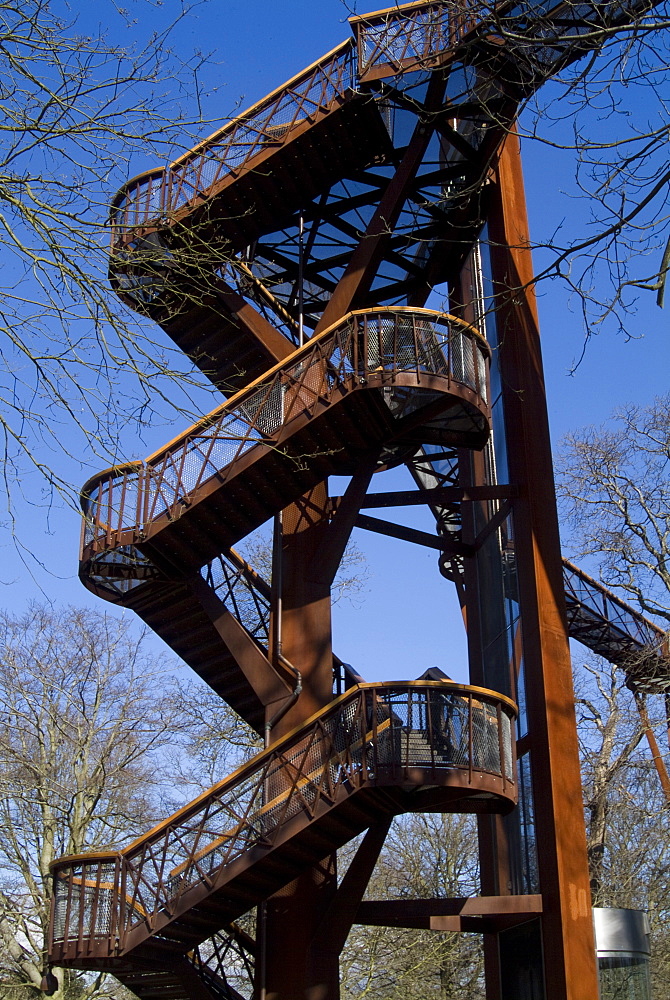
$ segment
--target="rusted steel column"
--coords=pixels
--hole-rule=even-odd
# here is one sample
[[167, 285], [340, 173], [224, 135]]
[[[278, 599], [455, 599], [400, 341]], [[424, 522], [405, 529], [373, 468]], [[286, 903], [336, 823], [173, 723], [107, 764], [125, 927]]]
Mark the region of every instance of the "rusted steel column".
[[[496, 587], [495, 574], [502, 572], [499, 551], [492, 562], [485, 551], [476, 551], [473, 558], [465, 558], [463, 565], [464, 593], [470, 682], [485, 687], [489, 687], [515, 697], [516, 683], [511, 664], [506, 662], [505, 672], [491, 668], [485, 649], [485, 639], [497, 634], [503, 634], [506, 626], [501, 580]], [[503, 896], [520, 890], [513, 885], [513, 855], [518, 845], [518, 815], [481, 815], [477, 819], [480, 878], [480, 890], [483, 896]], [[479, 283], [474, 253], [470, 253], [452, 290], [452, 307], [458, 315], [477, 328], [482, 304], [478, 302]], [[503, 995], [500, 974], [498, 933], [483, 933], [486, 1000], [501, 1000]], [[485, 452], [464, 451], [459, 452], [459, 482], [463, 489], [488, 484]], [[480, 533], [489, 521], [489, 503], [485, 500], [462, 503], [462, 541], [473, 546]]]
[[[480, 565], [480, 554], [464, 561], [464, 572], [470, 682], [484, 687], [490, 686], [512, 696], [514, 688], [509, 684], [503, 685], [500, 678], [491, 679], [485, 669], [482, 639], [486, 630], [482, 612], [482, 603], [488, 601], [485, 585], [486, 568]], [[480, 815], [477, 820], [480, 873], [480, 890], [483, 896], [501, 896], [512, 892], [508, 836], [508, 828], [513, 818], [496, 815]], [[486, 1000], [498, 1000], [502, 999], [498, 950], [498, 935], [486, 932], [483, 936]], [[486, 480], [484, 453], [461, 454], [458, 468], [463, 487], [485, 484]], [[462, 504], [463, 541], [472, 544], [477, 536], [479, 523], [486, 523], [487, 501]], [[503, 609], [492, 608], [487, 602], [486, 615], [490, 617], [497, 609], [501, 614]], [[498, 627], [504, 630], [504, 621], [498, 621]]]
[[507, 138], [496, 166], [490, 204], [489, 227], [499, 329], [500, 357], [506, 415], [508, 460], [511, 480], [521, 487], [514, 514], [515, 546], [523, 621], [529, 743], [535, 808], [535, 824], [540, 886], [544, 902], [542, 929], [547, 996], [554, 1000], [595, 1000], [598, 988], [574, 702], [551, 454], [532, 267], [518, 137], [513, 133]]
[[[330, 581], [319, 574], [319, 551], [328, 529], [328, 497], [326, 484], [322, 483], [282, 513], [281, 544], [275, 547], [274, 585], [276, 593], [272, 627], [274, 649], [302, 674], [302, 693], [272, 730], [272, 742], [332, 701], [332, 658]], [[258, 993], [263, 1000], [339, 1000], [339, 957], [312, 937], [324, 913], [331, 903], [337, 888], [335, 860], [334, 856], [307, 871], [266, 902], [265, 918], [264, 994]]]
[[670, 804], [670, 779], [653, 730], [650, 720], [645, 697], [637, 693], [635, 693], [635, 700], [642, 726], [651, 754], [667, 803]]
[[332, 701], [332, 653], [330, 579], [320, 574], [319, 553], [325, 541], [329, 524], [329, 514], [327, 485], [324, 481], [282, 512], [280, 563], [273, 571], [277, 596], [273, 616], [274, 648], [302, 674], [302, 691], [296, 703], [272, 731], [273, 741]]
[[333, 854], [318, 866], [311, 868], [267, 901], [265, 922], [266, 950], [265, 994], [260, 995], [260, 1000], [339, 1000], [339, 956], [329, 948], [322, 935], [314, 941], [314, 933], [337, 891], [336, 858]]

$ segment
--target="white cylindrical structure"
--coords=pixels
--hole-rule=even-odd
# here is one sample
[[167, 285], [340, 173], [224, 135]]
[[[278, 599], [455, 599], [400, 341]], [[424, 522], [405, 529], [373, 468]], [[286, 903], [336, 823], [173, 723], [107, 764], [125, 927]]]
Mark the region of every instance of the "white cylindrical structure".
[[649, 921], [645, 911], [621, 908], [594, 908], [593, 912], [599, 971], [601, 1000], [651, 1000]]

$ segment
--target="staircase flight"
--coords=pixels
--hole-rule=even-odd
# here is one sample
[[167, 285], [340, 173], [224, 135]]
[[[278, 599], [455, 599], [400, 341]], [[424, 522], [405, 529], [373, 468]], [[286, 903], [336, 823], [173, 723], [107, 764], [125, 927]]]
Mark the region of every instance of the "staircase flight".
[[55, 963], [90, 969], [112, 968], [123, 983], [129, 976], [136, 992], [144, 971], [155, 963], [178, 966], [205, 940], [380, 818], [408, 811], [507, 812], [517, 799], [513, 732], [516, 710], [510, 699], [486, 690], [439, 680], [356, 685], [291, 734], [283, 738], [121, 852], [99, 852], [60, 859], [53, 866], [55, 888], [50, 953]]

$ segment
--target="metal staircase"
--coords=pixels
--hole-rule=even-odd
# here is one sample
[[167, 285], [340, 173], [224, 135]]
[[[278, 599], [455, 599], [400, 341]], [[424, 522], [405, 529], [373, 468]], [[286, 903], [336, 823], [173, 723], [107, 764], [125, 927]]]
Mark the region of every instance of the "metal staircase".
[[470, 325], [444, 314], [398, 307], [350, 314], [332, 330], [324, 332], [145, 461], [107, 470], [89, 480], [83, 490], [86, 527], [82, 558], [84, 580], [97, 576], [113, 578], [120, 568], [124, 579], [133, 577], [131, 559], [136, 558], [138, 586], [146, 586], [151, 576], [199, 569], [329, 475], [351, 473], [362, 458], [381, 451], [380, 465], [396, 462], [416, 447], [417, 437], [468, 447], [482, 447], [488, 435], [487, 374], [489, 348]]
[[95, 853], [60, 859], [54, 866], [55, 892], [50, 953], [56, 963], [91, 969], [109, 968], [143, 997], [143, 973], [163, 963], [166, 975], [180, 969], [194, 948], [380, 818], [407, 811], [505, 812], [516, 802], [513, 726], [516, 708], [508, 698], [481, 689], [440, 681], [418, 681], [409, 683], [357, 685], [311, 719], [119, 853]]
[[[647, 4], [561, 3], [542, 8], [506, 2], [479, 14], [467, 4], [413, 2], [349, 20], [355, 35], [168, 167], [147, 172], [125, 184], [112, 203], [111, 283], [123, 301], [155, 321], [228, 399], [145, 461], [115, 467], [91, 477], [81, 493], [85, 521], [80, 572], [83, 583], [100, 597], [133, 610], [259, 733], [298, 688], [277, 638], [278, 596], [231, 547], [334, 475], [360, 476], [406, 462], [417, 483], [416, 496], [435, 513], [442, 572], [462, 589], [463, 560], [500, 529], [520, 486], [463, 487], [461, 455], [485, 448], [491, 427], [490, 347], [464, 316], [423, 308], [432, 289], [443, 283], [452, 288], [476, 242], [486, 214], [486, 177], [524, 101], [556, 72], [600, 43], [604, 33], [632, 20]], [[329, 652], [341, 694], [234, 774], [122, 851], [63, 858], [54, 865], [55, 894], [49, 954], [51, 962], [82, 969], [108, 969], [145, 1000], [240, 1000], [225, 971], [231, 948], [249, 972], [252, 946], [233, 922], [373, 824], [408, 810], [506, 812], [516, 803], [514, 705], [503, 694], [439, 681], [368, 685]], [[566, 562], [564, 579], [571, 635], [611, 658], [653, 648], [634, 684], [667, 684], [667, 652], [653, 626]], [[365, 488], [323, 509], [326, 526], [362, 524]], [[494, 498], [486, 528], [471, 543], [463, 544], [463, 506]]]

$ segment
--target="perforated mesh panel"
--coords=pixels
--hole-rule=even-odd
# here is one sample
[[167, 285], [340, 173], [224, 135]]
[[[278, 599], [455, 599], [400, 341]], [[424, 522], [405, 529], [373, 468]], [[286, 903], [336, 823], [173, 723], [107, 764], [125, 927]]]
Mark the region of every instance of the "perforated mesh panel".
[[369, 25], [364, 22], [358, 29], [361, 43], [361, 75], [375, 65], [387, 63], [397, 64], [412, 57], [421, 59], [440, 51], [447, 45], [454, 43], [456, 26], [462, 24], [462, 16], [455, 18], [455, 8], [435, 5], [423, 11], [397, 15], [389, 14], [380, 23]]
[[203, 567], [200, 573], [219, 598], [253, 636], [266, 648], [268, 644], [270, 607], [269, 599], [258, 588], [253, 577], [247, 577], [245, 570], [225, 554]]
[[114, 914], [118, 897], [118, 891], [115, 886], [115, 865], [77, 865], [70, 880], [56, 878], [54, 886], [54, 915], [52, 927], [52, 933], [54, 941], [61, 941], [78, 936], [80, 925], [86, 928], [88, 937], [107, 937], [112, 933]]

